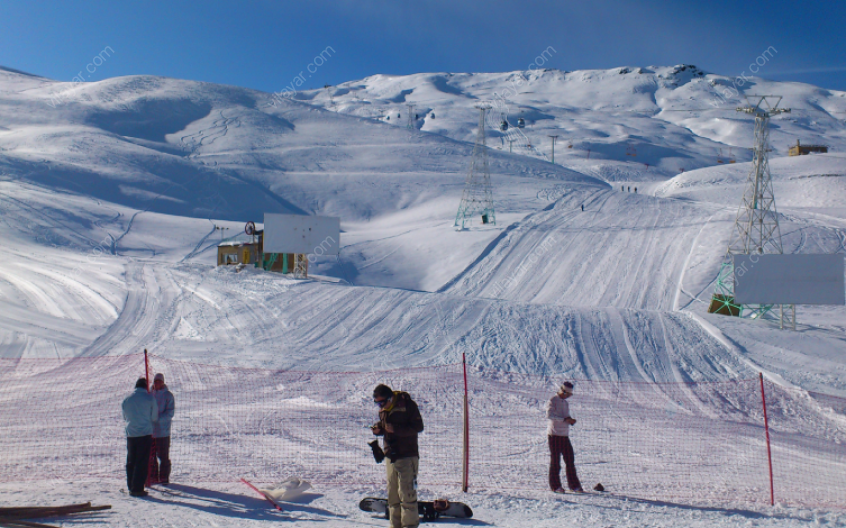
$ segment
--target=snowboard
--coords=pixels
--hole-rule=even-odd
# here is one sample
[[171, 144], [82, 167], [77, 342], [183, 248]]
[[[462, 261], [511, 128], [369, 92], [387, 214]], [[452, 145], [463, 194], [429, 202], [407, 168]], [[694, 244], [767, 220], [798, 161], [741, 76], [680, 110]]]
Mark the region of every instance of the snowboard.
[[[471, 508], [463, 503], [444, 500], [438, 500], [434, 501], [418, 501], [418, 513], [426, 520], [435, 520], [442, 516], [461, 518], [471, 518], [473, 514]], [[387, 518], [389, 516], [387, 499], [367, 497], [361, 500], [359, 506], [362, 511], [384, 514]]]

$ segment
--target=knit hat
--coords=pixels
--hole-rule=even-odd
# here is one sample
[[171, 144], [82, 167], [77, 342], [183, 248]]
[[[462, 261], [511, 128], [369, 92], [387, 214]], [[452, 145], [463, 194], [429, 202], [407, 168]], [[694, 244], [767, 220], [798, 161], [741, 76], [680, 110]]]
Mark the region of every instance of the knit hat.
[[154, 377], [154, 381], [159, 381], [160, 379], [163, 383], [164, 381], [164, 377], [162, 373], [156, 373]]
[[140, 378], [136, 381], [135, 388], [147, 388], [147, 380], [144, 378]]
[[374, 398], [379, 397], [390, 398], [393, 394], [392, 389], [388, 386], [384, 384], [380, 384], [375, 387], [373, 394]]
[[573, 394], [574, 390], [574, 384], [568, 381], [563, 383], [560, 388], [560, 391], [563, 392], [570, 394]]

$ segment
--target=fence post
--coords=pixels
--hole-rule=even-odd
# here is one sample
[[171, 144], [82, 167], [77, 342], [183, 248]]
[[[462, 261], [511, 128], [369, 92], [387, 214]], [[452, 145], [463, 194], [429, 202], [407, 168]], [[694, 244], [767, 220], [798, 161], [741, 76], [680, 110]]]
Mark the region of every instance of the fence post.
[[467, 493], [469, 485], [469, 452], [470, 448], [469, 443], [469, 416], [468, 393], [468, 386], [466, 366], [466, 357], [464, 353], [462, 355], [462, 361], [464, 384], [464, 409], [463, 456], [463, 472], [462, 491]]
[[773, 474], [770, 437], [768, 423], [768, 419], [765, 394], [764, 385], [763, 374], [759, 373], [764, 420], [767, 448], [769, 472], [770, 494], [771, 507], [774, 505], [774, 497]]

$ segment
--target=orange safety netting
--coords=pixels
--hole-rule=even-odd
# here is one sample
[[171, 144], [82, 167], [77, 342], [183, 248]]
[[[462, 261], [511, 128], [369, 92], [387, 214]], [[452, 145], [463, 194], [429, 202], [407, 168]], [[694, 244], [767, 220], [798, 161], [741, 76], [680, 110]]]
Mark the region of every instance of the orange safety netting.
[[[372, 400], [372, 387], [381, 382], [409, 392], [421, 408], [426, 430], [420, 435], [420, 486], [433, 491], [461, 489], [463, 476], [464, 382], [461, 364], [377, 372], [303, 372], [214, 366], [150, 357], [151, 372], [162, 372], [177, 401], [171, 439], [172, 482], [233, 481], [243, 477], [256, 482], [275, 482], [296, 475], [317, 484], [360, 489], [384, 486], [384, 467], [375, 463], [367, 443], [373, 439], [368, 427], [378, 419]], [[575, 394], [568, 402], [577, 424], [569, 429], [579, 476], [586, 490], [601, 482], [609, 492], [645, 499], [770, 503], [770, 479], [760, 382], [756, 379], [726, 382], [652, 383], [577, 381]], [[0, 359], [0, 481], [122, 479], [126, 450], [120, 403], [144, 372], [143, 355], [65, 359]], [[475, 491], [548, 491], [549, 456], [544, 406], [563, 379], [469, 369], [469, 487]], [[771, 444], [775, 502], [797, 505], [846, 506], [846, 400], [766, 383], [765, 387]]]

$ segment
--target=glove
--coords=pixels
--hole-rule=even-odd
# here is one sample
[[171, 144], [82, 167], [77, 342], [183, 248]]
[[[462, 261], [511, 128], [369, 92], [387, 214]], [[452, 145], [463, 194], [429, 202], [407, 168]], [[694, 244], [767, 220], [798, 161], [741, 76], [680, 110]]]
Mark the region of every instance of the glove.
[[385, 454], [379, 444], [378, 440], [374, 440], [368, 444], [371, 448], [374, 458], [377, 464], [382, 462], [385, 458]]

